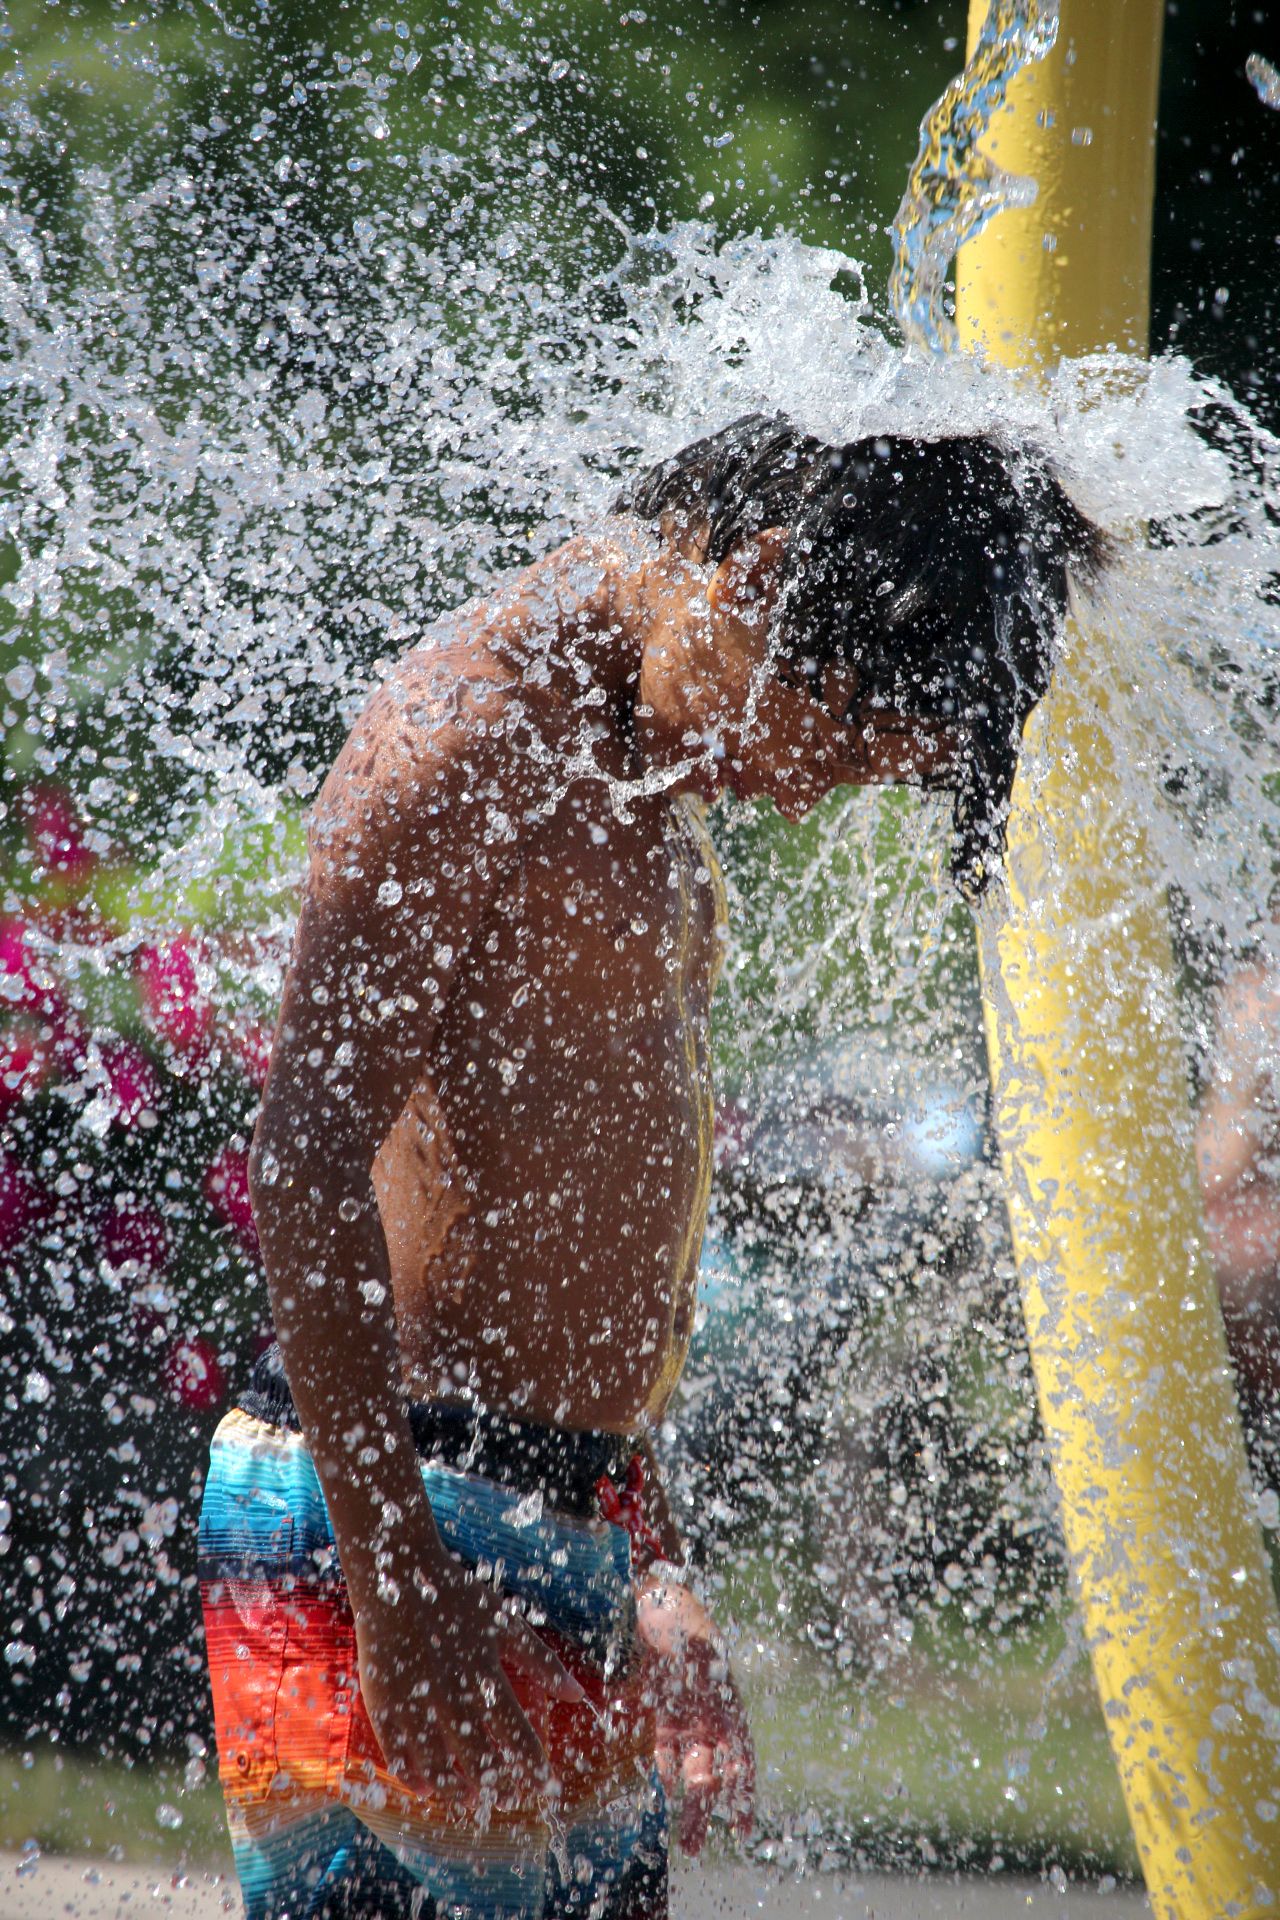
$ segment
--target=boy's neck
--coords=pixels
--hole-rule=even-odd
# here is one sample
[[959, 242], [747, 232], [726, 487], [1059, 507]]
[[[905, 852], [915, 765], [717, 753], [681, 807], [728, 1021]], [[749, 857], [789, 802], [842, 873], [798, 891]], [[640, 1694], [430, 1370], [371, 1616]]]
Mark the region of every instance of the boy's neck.
[[[690, 675], [672, 653], [672, 635], [697, 612], [682, 603], [706, 597], [706, 577], [696, 545], [655, 534], [639, 522], [620, 516], [599, 531], [574, 538], [523, 576], [513, 620], [501, 619], [496, 649], [529, 689], [530, 705], [552, 719], [567, 758], [577, 760], [588, 738], [601, 775], [633, 782], [652, 769], [683, 767], [703, 757], [689, 741], [681, 703]], [[710, 762], [675, 787], [713, 800], [721, 785]], [[528, 595], [541, 604], [531, 609]]]
[[[636, 779], [653, 767], [690, 757], [679, 741], [670, 739], [648, 701], [664, 676], [654, 674], [654, 652], [663, 648], [662, 632], [684, 597], [705, 595], [705, 582], [697, 555], [687, 552], [687, 543], [663, 537], [633, 521], [613, 522], [603, 534], [572, 542], [554, 557], [569, 617], [558, 622], [549, 660], [559, 703], [578, 723], [596, 721], [601, 729], [595, 755], [603, 770], [618, 778]], [[689, 779], [689, 789], [713, 798], [716, 783]]]

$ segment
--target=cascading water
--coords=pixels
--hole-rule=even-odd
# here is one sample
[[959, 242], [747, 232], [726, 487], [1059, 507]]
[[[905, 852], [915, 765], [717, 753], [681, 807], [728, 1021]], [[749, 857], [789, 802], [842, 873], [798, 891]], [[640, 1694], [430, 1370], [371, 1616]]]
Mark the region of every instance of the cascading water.
[[1002, 171], [976, 145], [1004, 104], [1009, 83], [1027, 64], [1044, 57], [1056, 43], [1060, 16], [1056, 0], [993, 0], [970, 60], [920, 124], [920, 147], [894, 225], [894, 263], [889, 290], [891, 307], [908, 345], [938, 351], [955, 345], [955, 331], [945, 309], [945, 274], [960, 246], [973, 237], [1001, 210], [1033, 203], [1037, 183]]
[[[263, 1331], [243, 1164], [291, 923], [307, 801], [372, 681], [441, 614], [606, 507], [624, 474], [748, 408], [778, 408], [829, 440], [893, 432], [992, 432], [1050, 455], [1082, 507], [1127, 545], [1101, 606], [1131, 689], [1117, 758], [1180, 907], [1193, 1044], [1208, 1045], [1198, 981], [1274, 933], [1264, 913], [1276, 841], [1278, 447], [1228, 391], [1175, 357], [1066, 364], [1037, 392], [975, 365], [902, 351], [880, 321], [857, 262], [779, 232], [726, 238], [708, 219], [646, 230], [592, 183], [606, 168], [579, 104], [609, 68], [502, 9], [458, 24], [162, 14], [126, 27], [99, 15], [11, 47], [0, 249], [0, 561], [6, 762], [0, 1197], [6, 1351], [0, 1451], [12, 1692], [6, 1739], [42, 1766], [51, 1741], [162, 1761], [159, 1825], [197, 1824], [205, 1723], [188, 1538], [193, 1482], [213, 1417]], [[669, 1441], [678, 1485], [719, 1485], [700, 1522], [758, 1699], [768, 1847], [905, 1865], [1091, 1852], [1098, 1806], [1066, 1807], [1067, 1843], [1018, 1828], [1026, 1778], [1056, 1703], [1079, 1698], [1083, 1648], [1063, 1626], [1052, 1514], [1009, 1284], [1000, 1194], [984, 1156], [971, 935], [946, 880], [943, 809], [852, 794], [792, 836], [736, 807], [721, 830], [736, 934], [717, 1009], [727, 1122], [702, 1336]], [[894, 306], [911, 347], [945, 339], [945, 262], [976, 226], [1032, 189], [977, 167], [974, 144], [1017, 66], [1052, 44], [1052, 12], [997, 5], [972, 66], [933, 112], [899, 222]], [[906, 1775], [949, 1747], [1008, 1814], [949, 1841]], [[1031, 1707], [982, 1744], [964, 1675], [1025, 1634], [1037, 1649]], [[629, 63], [650, 46], [640, 9], [617, 23]], [[815, 1676], [836, 1673], [844, 1705], [818, 1712]], [[794, 1762], [796, 1715], [812, 1733], [812, 1767]], [[908, 1708], [917, 1657], [933, 1695]], [[57, 1831], [86, 1845], [73, 1808]], [[850, 1814], [849, 1780], [875, 1783]]]

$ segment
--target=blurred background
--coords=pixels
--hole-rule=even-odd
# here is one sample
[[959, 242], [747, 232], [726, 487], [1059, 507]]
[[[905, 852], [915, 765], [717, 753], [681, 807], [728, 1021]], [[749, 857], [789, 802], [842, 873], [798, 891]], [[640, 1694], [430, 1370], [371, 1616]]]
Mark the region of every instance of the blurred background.
[[[284, 958], [305, 806], [373, 675], [429, 618], [560, 532], [547, 499], [605, 499], [614, 473], [603, 454], [561, 493], [544, 478], [564, 456], [518, 436], [545, 383], [581, 381], [594, 334], [557, 330], [557, 315], [619, 312], [618, 242], [695, 221], [716, 245], [781, 230], [859, 261], [873, 325], [882, 321], [892, 222], [924, 112], [963, 62], [964, 7], [861, 0], [857, 6], [437, 0], [437, 4], [51, 5], [15, 0], [0, 27], [3, 335], [0, 339], [0, 665], [6, 750], [0, 804], [0, 1539], [5, 1550], [0, 1840], [201, 1859], [219, 1844], [194, 1566], [194, 1518], [211, 1430], [268, 1334], [245, 1165]], [[1135, 1869], [1082, 1642], [1071, 1615], [990, 1138], [972, 927], [943, 884], [945, 836], [910, 799], [829, 805], [798, 832], [742, 807], [716, 821], [737, 934], [716, 1014], [723, 1108], [696, 1350], [663, 1438], [677, 1497], [747, 1679], [762, 1749], [764, 1851], [907, 1867], [1028, 1865], [1105, 1878]], [[1183, 0], [1167, 7], [1155, 233], [1153, 349], [1179, 351], [1279, 431], [1280, 121], [1245, 74], [1248, 56], [1280, 57], [1269, 8]], [[1219, 1236], [1223, 1269], [1248, 1267], [1236, 1349], [1263, 1522], [1276, 1525], [1270, 1228], [1262, 1218], [1245, 1256]], [[1218, 1100], [1223, 948], [1201, 929], [1181, 941], [1192, 1086]], [[474, 460], [476, 389], [488, 383], [508, 462]], [[469, 407], [467, 433], [414, 411], [425, 382]]]

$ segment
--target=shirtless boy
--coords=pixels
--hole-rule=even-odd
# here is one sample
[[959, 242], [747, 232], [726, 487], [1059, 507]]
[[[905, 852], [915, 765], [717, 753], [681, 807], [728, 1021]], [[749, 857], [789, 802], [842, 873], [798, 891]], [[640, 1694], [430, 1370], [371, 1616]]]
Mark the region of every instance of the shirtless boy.
[[750, 1820], [751, 1745], [720, 1641], [682, 1574], [682, 1549], [648, 1446], [680, 1372], [690, 1334], [710, 1167], [709, 1005], [723, 930], [698, 801], [765, 794], [792, 820], [840, 783], [935, 782], [955, 791], [958, 872], [976, 891], [995, 861], [1021, 724], [1045, 685], [1070, 562], [1090, 565], [1092, 535], [1045, 470], [977, 439], [822, 446], [777, 417], [749, 416], [642, 477], [608, 520], [441, 624], [375, 694], [329, 776], [312, 817], [310, 866], [252, 1165], [253, 1193], [280, 1350], [218, 1432], [202, 1524], [202, 1567], [221, 1768], [249, 1919], [403, 1914], [658, 1916], [666, 1911], [667, 1798], [695, 1852], [717, 1807], [741, 1827]]

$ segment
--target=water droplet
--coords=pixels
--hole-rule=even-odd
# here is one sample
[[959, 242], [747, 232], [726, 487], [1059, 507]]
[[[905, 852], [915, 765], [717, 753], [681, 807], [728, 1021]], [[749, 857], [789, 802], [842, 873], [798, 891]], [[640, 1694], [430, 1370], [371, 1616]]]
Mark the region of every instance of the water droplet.
[[156, 1811], [156, 1823], [163, 1828], [175, 1830], [183, 1826], [183, 1813], [169, 1802], [161, 1802]]
[[1253, 53], [1246, 58], [1245, 71], [1259, 98], [1265, 105], [1274, 109], [1280, 109], [1280, 70], [1261, 54]]

